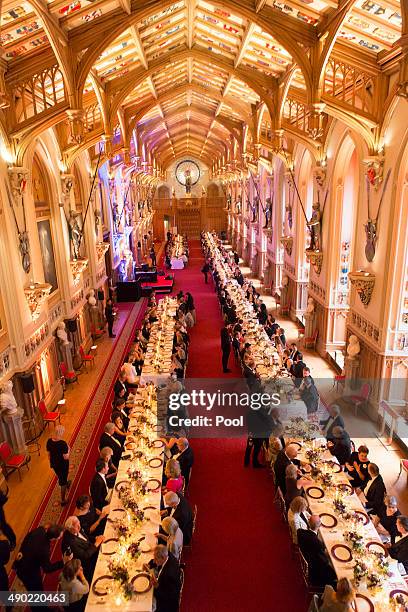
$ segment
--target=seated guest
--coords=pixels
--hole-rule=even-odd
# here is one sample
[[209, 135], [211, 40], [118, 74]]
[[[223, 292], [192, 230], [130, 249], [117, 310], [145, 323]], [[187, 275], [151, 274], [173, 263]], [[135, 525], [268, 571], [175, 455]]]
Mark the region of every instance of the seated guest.
[[274, 469], [277, 486], [281, 489], [282, 494], [285, 496], [286, 492], [286, 468], [289, 464], [293, 463], [299, 467], [300, 463], [296, 458], [298, 453], [298, 446], [294, 444], [289, 444], [283, 449], [278, 454], [274, 465]]
[[258, 318], [259, 322], [261, 325], [265, 325], [267, 321], [268, 315], [267, 309], [265, 303], [260, 304], [260, 308], [258, 314]]
[[322, 602], [319, 608], [319, 612], [351, 612], [355, 609], [353, 604], [355, 597], [355, 592], [351, 581], [347, 578], [342, 578], [338, 581], [336, 590], [334, 590], [332, 586], [326, 584], [322, 598]]
[[161, 522], [161, 526], [164, 533], [155, 533], [156, 537], [164, 541], [170, 553], [172, 553], [176, 559], [180, 559], [181, 554], [183, 546], [183, 534], [176, 520], [172, 517], [165, 517]]
[[368, 513], [379, 516], [383, 513], [385, 508], [384, 499], [386, 492], [386, 488], [379, 470], [379, 467], [373, 463], [369, 463], [368, 468], [368, 472], [370, 480], [367, 483], [363, 491], [366, 501], [365, 507], [366, 507]]
[[350, 477], [350, 484], [355, 488], [363, 489], [368, 481], [369, 479], [368, 470], [368, 466], [370, 462], [368, 459], [369, 450], [367, 446], [361, 445], [358, 450], [352, 453], [350, 459], [346, 464], [346, 470]]
[[114, 387], [114, 391], [115, 397], [119, 397], [122, 398], [127, 399], [129, 394], [126, 384], [127, 377], [125, 371], [121, 370], [119, 376], [118, 380], [115, 383]]
[[303, 380], [299, 389], [301, 398], [305, 404], [307, 409], [307, 415], [311, 414], [316, 413], [319, 407], [319, 394], [316, 387], [313, 379], [310, 374], [310, 369], [306, 367], [303, 370]]
[[344, 466], [350, 459], [351, 455], [351, 441], [349, 435], [343, 428], [339, 426], [335, 426], [332, 431], [332, 438], [327, 443], [328, 448], [333, 456], [335, 456], [340, 464], [340, 465]]
[[284, 329], [280, 327], [278, 331], [278, 336], [280, 343], [284, 349], [286, 346], [286, 340], [285, 331]]
[[282, 364], [288, 372], [290, 372], [293, 362], [290, 356], [290, 351], [287, 349], [286, 348], [283, 352], [282, 359]]
[[298, 357], [299, 353], [297, 346], [295, 342], [292, 342], [290, 345], [289, 354], [290, 352], [290, 358], [293, 362]]
[[157, 612], [178, 612], [179, 608], [179, 599], [181, 586], [180, 571], [180, 567], [177, 560], [168, 550], [165, 545], [157, 545], [154, 550], [154, 558], [143, 568], [150, 572], [154, 588], [154, 598], [153, 609]]
[[112, 461], [116, 468], [118, 467], [121, 458], [122, 452], [122, 446], [118, 440], [113, 435], [115, 431], [115, 425], [111, 422], [107, 422], [104, 428], [104, 431], [101, 436], [99, 444], [99, 448], [100, 450], [105, 447], [111, 448], [113, 452]]
[[184, 484], [184, 480], [181, 471], [180, 462], [173, 458], [167, 461], [165, 468], [165, 476], [166, 478], [165, 487], [167, 491], [172, 491], [178, 493], [182, 491]]
[[408, 574], [408, 517], [404, 516], [399, 516], [396, 524], [398, 532], [403, 536], [393, 545], [388, 548], [389, 555], [403, 565], [405, 570], [405, 573]]
[[165, 494], [163, 501], [166, 509], [161, 512], [164, 514], [172, 517], [177, 521], [180, 528], [183, 533], [184, 543], [185, 545], [189, 545], [191, 541], [193, 525], [193, 514], [189, 503], [184, 496], [171, 492]]
[[92, 479], [90, 486], [90, 492], [94, 508], [95, 508], [98, 514], [102, 512], [103, 508], [108, 504], [108, 493], [109, 491], [106, 480], [106, 475], [109, 470], [109, 466], [103, 459], [99, 458], [96, 462], [96, 471]]
[[121, 369], [124, 373], [126, 378], [126, 388], [132, 390], [137, 389], [139, 378], [135, 367], [133, 364], [133, 359], [129, 354]]
[[8, 574], [6, 570], [6, 566], [10, 559], [11, 549], [11, 545], [8, 539], [2, 529], [0, 527], [0, 587], [1, 591], [8, 591], [9, 587]]
[[182, 475], [184, 479], [186, 488], [188, 486], [190, 477], [191, 470], [194, 462], [194, 456], [193, 451], [188, 442], [187, 438], [183, 437], [178, 438], [176, 444], [179, 452], [175, 454], [174, 457], [179, 463]]
[[84, 575], [80, 559], [74, 559], [65, 564], [59, 579], [59, 590], [68, 593], [69, 604], [68, 609], [71, 611], [80, 611], [84, 610], [87, 598], [83, 597], [89, 593], [89, 584]]
[[320, 421], [320, 425], [322, 428], [322, 433], [328, 440], [332, 440], [332, 431], [335, 426], [345, 427], [344, 421], [340, 413], [340, 406], [334, 404], [328, 407], [329, 416], [325, 419]]
[[126, 432], [128, 429], [130, 420], [128, 414], [126, 407], [126, 401], [121, 398], [116, 398], [113, 405], [112, 410], [111, 421], [114, 422], [114, 416], [118, 415], [121, 417], [123, 425]]
[[122, 420], [120, 412], [114, 411], [111, 416], [111, 420], [115, 428], [113, 433], [113, 437], [123, 446], [126, 439], [127, 434]]
[[76, 501], [74, 512], [74, 516], [77, 516], [80, 522], [82, 529], [91, 541], [95, 536], [103, 534], [106, 524], [106, 518], [108, 514], [108, 508], [104, 509], [98, 514], [96, 510], [92, 505], [90, 496], [86, 495], [81, 495]]
[[395, 542], [396, 538], [402, 535], [398, 532], [397, 525], [397, 521], [401, 513], [399, 512], [397, 501], [395, 497], [391, 495], [387, 495], [384, 500], [385, 507], [382, 512], [378, 515], [378, 518], [375, 522], [376, 528], [382, 539], [385, 537], [390, 538], [392, 546]]
[[304, 489], [303, 487], [306, 479], [298, 479], [298, 469], [296, 465], [291, 463], [287, 465], [285, 472], [286, 475], [285, 480], [285, 486], [286, 492], [284, 498], [285, 498], [286, 508], [288, 509], [292, 501], [296, 497], [304, 495]]
[[281, 451], [283, 447], [280, 438], [276, 435], [275, 431], [270, 435], [267, 450], [267, 460], [272, 468], [273, 468], [277, 455]]
[[110, 447], [105, 447], [100, 450], [100, 458], [104, 460], [108, 465], [108, 472], [105, 476], [107, 485], [109, 489], [113, 488], [116, 479], [117, 473], [117, 469], [114, 465], [112, 461], [113, 452]]
[[104, 539], [103, 535], [97, 536], [93, 544], [82, 529], [78, 517], [74, 516], [70, 516], [65, 522], [65, 529], [62, 540], [61, 547], [63, 552], [70, 549], [74, 557], [80, 560], [84, 570], [84, 574], [89, 582], [91, 582], [97, 559], [99, 548]]
[[304, 497], [298, 496], [293, 499], [290, 505], [288, 513], [288, 523], [290, 527], [292, 536], [292, 540], [294, 544], [298, 543], [297, 537], [297, 533], [298, 529], [308, 529], [308, 522], [311, 516], [308, 510], [308, 505], [306, 500]]
[[137, 376], [140, 376], [142, 369], [142, 368], [144, 361], [144, 353], [141, 345], [138, 341], [133, 347], [132, 352], [132, 363], [135, 368]]
[[319, 515], [312, 515], [309, 520], [308, 529], [299, 529], [297, 533], [299, 548], [305, 559], [308, 564], [309, 578], [311, 584], [316, 587], [322, 588], [328, 585], [335, 587], [337, 582], [336, 574], [330, 562], [325, 546], [318, 536], [318, 532], [321, 525], [321, 521]]

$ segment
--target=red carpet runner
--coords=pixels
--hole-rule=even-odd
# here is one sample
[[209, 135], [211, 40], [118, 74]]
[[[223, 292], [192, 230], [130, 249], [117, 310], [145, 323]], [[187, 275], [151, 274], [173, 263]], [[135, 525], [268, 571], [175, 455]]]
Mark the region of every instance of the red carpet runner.
[[[198, 506], [197, 528], [192, 552], [187, 553], [185, 583], [182, 604], [182, 612], [224, 612], [228, 610], [251, 612], [291, 610], [301, 612], [307, 609], [304, 589], [294, 560], [291, 556], [288, 533], [273, 502], [272, 485], [266, 471], [243, 467], [245, 439], [193, 439], [191, 443], [195, 453], [195, 461], [189, 495], [190, 502]], [[241, 373], [231, 354], [229, 366], [232, 374], [222, 374], [220, 344], [220, 330], [222, 323], [218, 302], [211, 279], [206, 286], [201, 271], [203, 260], [199, 243], [195, 241], [190, 246], [190, 261], [187, 269], [176, 272], [175, 291], [190, 291], [194, 297], [197, 313], [197, 323], [191, 332], [191, 338], [187, 376], [195, 378], [206, 377], [223, 378], [240, 377]]]

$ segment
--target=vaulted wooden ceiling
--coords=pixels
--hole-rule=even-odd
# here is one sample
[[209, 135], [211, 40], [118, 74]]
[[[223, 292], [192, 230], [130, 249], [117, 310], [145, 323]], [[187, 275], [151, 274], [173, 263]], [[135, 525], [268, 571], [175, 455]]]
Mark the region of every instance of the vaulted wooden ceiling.
[[92, 111], [117, 131], [126, 125], [146, 142], [153, 153], [165, 165], [185, 154], [191, 154], [208, 161], [225, 150], [226, 143], [242, 134], [243, 125], [250, 125], [254, 110], [267, 99], [274, 83], [283, 81], [290, 73], [290, 91], [302, 95], [306, 88], [307, 73], [302, 57], [310, 59], [312, 44], [321, 36], [322, 40], [335, 29], [332, 45], [360, 52], [363, 62], [371, 64], [393, 48], [401, 36], [402, 19], [400, 0], [230, 0], [226, 2], [211, 2], [204, 0], [148, 1], [132, 0], [30, 0], [21, 2], [6, 0], [1, 5], [1, 45], [9, 75], [24, 75], [25, 66], [49, 64], [52, 54], [63, 66], [51, 83], [44, 83], [47, 95], [57, 97], [70, 73], [78, 92], [71, 93], [85, 106], [96, 97], [98, 107]]

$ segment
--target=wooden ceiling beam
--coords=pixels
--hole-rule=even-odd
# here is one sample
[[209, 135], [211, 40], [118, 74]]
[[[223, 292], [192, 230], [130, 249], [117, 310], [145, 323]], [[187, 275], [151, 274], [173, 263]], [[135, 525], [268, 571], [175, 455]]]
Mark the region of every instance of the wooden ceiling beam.
[[248, 23], [243, 36], [240, 47], [237, 53], [236, 57], [234, 61], [234, 67], [237, 68], [241, 62], [244, 56], [252, 35], [256, 27], [254, 23]]

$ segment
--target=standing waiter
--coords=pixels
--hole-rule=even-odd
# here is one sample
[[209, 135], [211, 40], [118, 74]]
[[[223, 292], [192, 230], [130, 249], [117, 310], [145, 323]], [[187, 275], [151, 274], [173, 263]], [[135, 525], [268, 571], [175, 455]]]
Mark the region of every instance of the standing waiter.
[[228, 374], [231, 370], [228, 367], [228, 361], [231, 350], [231, 340], [229, 330], [225, 323], [221, 330], [221, 340], [222, 360], [223, 372]]
[[108, 299], [106, 304], [105, 311], [105, 317], [107, 321], [109, 337], [113, 338], [117, 336], [113, 333], [113, 328], [115, 313], [113, 306], [113, 304], [112, 299]]

